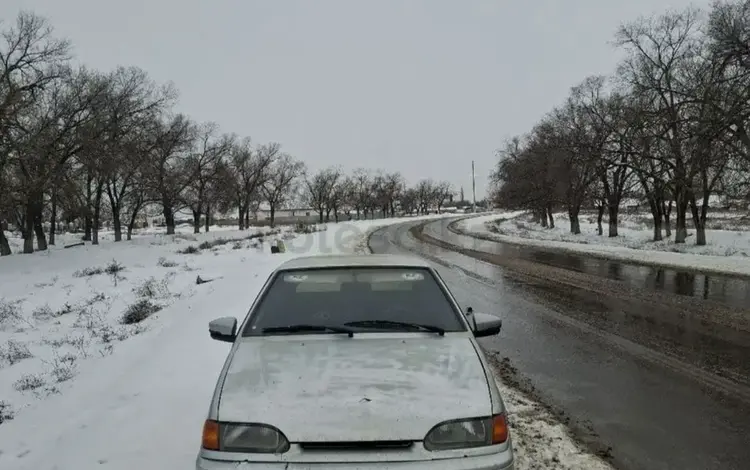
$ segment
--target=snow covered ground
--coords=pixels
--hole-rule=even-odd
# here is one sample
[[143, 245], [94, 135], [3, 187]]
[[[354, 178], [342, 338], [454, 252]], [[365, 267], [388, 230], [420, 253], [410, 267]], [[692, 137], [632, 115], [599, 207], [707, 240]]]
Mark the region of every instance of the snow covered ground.
[[[543, 228], [531, 220], [530, 216], [522, 211], [511, 212], [500, 212], [462, 220], [455, 225], [458, 231], [488, 239], [511, 243], [548, 248], [564, 251], [583, 253], [604, 258], [719, 273], [750, 275], [750, 215], [738, 213], [712, 213], [707, 232], [707, 246], [694, 245], [694, 235], [688, 238], [687, 244], [676, 244], [670, 239], [657, 242], [652, 242], [652, 230], [648, 223], [649, 216], [642, 214], [621, 214], [618, 238], [608, 238], [606, 218], [604, 222], [605, 235], [601, 236], [597, 234], [596, 216], [591, 214], [582, 215], [580, 219], [582, 233], [578, 235], [569, 234], [569, 221], [566, 214], [555, 214], [555, 229]], [[689, 227], [689, 233], [695, 232]]]
[[[158, 233], [141, 233], [131, 242], [113, 243], [105, 233], [101, 245], [51, 250], [30, 255], [14, 255], [0, 260], [0, 468], [12, 470], [66, 470], [155, 468], [178, 469], [192, 468], [209, 399], [230, 345], [210, 340], [206, 323], [217, 316], [243, 316], [270, 272], [286, 259], [302, 254], [366, 252], [367, 232], [399, 219], [328, 224], [325, 231], [299, 235], [291, 229], [216, 230], [206, 234], [179, 233], [171, 237]], [[518, 458], [518, 468], [606, 469], [600, 460], [583, 452], [542, 407], [501, 383], [508, 405]], [[270, 255], [271, 241], [285, 238], [286, 254]], [[211, 282], [196, 284], [197, 277]]]

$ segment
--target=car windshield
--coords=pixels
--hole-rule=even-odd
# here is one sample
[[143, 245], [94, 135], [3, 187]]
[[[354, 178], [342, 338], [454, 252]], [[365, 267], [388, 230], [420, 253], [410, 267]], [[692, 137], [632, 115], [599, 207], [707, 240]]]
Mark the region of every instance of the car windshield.
[[313, 327], [332, 327], [345, 328], [358, 332], [369, 331], [427, 331], [438, 332], [465, 331], [465, 327], [451, 301], [430, 270], [422, 268], [367, 268], [322, 269], [286, 271], [279, 273], [259, 302], [243, 332], [243, 337], [267, 334], [336, 332]]

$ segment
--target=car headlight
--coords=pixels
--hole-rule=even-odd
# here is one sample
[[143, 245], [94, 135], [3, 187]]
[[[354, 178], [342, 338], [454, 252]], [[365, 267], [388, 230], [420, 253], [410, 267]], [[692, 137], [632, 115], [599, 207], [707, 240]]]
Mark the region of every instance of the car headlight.
[[211, 420], [207, 420], [204, 425], [202, 443], [203, 449], [227, 452], [250, 453], [283, 453], [289, 450], [289, 443], [286, 437], [277, 429], [271, 426], [263, 424], [253, 424], [223, 423]]
[[503, 414], [494, 416], [450, 421], [442, 423], [434, 427], [427, 435], [424, 440], [424, 448], [431, 451], [472, 448], [500, 444], [506, 442], [509, 434], [506, 420]]

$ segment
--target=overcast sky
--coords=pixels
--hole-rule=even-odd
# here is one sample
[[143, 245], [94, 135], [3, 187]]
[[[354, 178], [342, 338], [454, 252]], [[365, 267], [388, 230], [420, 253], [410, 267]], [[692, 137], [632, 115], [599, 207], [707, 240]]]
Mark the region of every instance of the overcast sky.
[[589, 74], [611, 74], [620, 56], [608, 43], [619, 24], [645, 14], [693, 5], [708, 5], [710, 1], [663, 0], [152, 0], [1, 0], [0, 19], [11, 20], [22, 7], [48, 17], [59, 34], [72, 39], [78, 61], [105, 71], [119, 65], [137, 65], [147, 70], [156, 81], [173, 81], [182, 93], [178, 109], [199, 121], [215, 121], [226, 131], [251, 136], [256, 142], [279, 141], [286, 151], [305, 161], [312, 170], [335, 164], [350, 170], [360, 166], [401, 172], [411, 183], [423, 178], [448, 180], [471, 196], [471, 159], [476, 161], [478, 199], [484, 196], [487, 178], [496, 160], [494, 152], [507, 137], [527, 131], [541, 115], [563, 100], [570, 88]]

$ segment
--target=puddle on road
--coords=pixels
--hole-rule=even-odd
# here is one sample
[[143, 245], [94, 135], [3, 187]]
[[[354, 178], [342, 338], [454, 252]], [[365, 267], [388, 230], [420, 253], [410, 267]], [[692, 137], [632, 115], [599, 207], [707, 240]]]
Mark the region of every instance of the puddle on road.
[[667, 268], [637, 265], [573, 254], [546, 251], [535, 248], [512, 245], [457, 234], [446, 227], [450, 221], [446, 220], [439, 228], [434, 224], [429, 224], [430, 229], [437, 232], [437, 237], [457, 245], [470, 249], [489, 252], [494, 254], [519, 257], [522, 259], [555, 267], [619, 281], [638, 289], [646, 289], [714, 301], [734, 308], [745, 309], [750, 308], [750, 280], [738, 277], [704, 274]]

